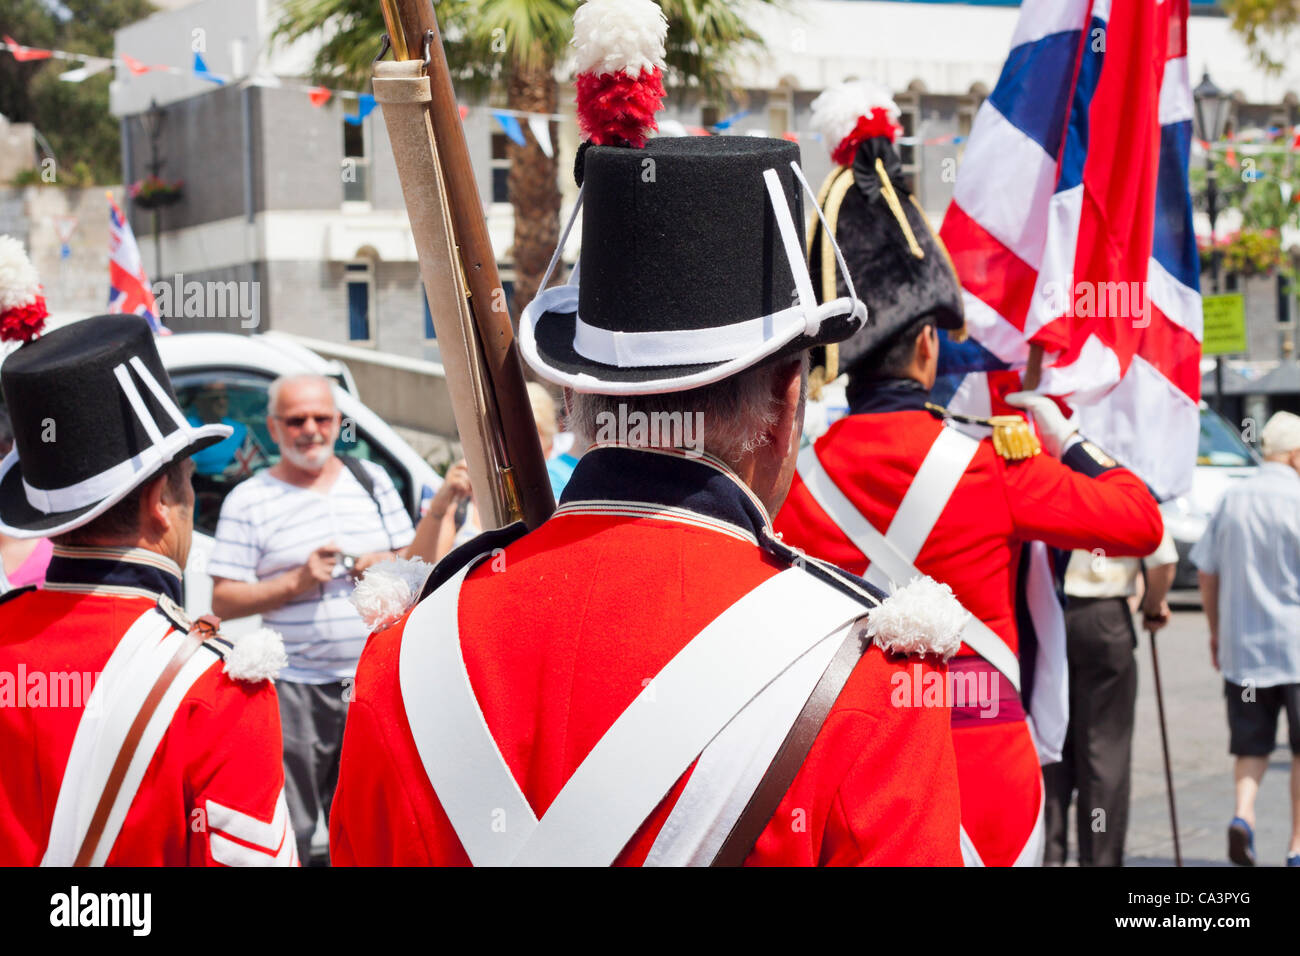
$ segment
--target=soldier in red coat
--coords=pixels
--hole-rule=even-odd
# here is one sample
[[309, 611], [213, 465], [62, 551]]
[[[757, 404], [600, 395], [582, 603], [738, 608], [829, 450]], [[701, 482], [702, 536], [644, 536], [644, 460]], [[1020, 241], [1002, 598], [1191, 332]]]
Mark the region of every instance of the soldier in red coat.
[[1145, 555], [1157, 548], [1163, 525], [1156, 503], [1142, 482], [1076, 433], [1052, 401], [1035, 395], [1009, 396], [1033, 409], [1046, 455], [1030, 434], [999, 420], [997, 434], [977, 440], [954, 428], [945, 411], [929, 402], [938, 364], [938, 328], [954, 334], [963, 326], [960, 289], [945, 251], [912, 198], [891, 142], [897, 110], [885, 92], [864, 83], [824, 93], [814, 116], [829, 116], [828, 141], [838, 143], [836, 168], [821, 195], [829, 228], [815, 232], [812, 260], [829, 298], [836, 294], [835, 274], [824, 270], [828, 247], [838, 238], [854, 282], [868, 300], [872, 324], [838, 348], [838, 365], [847, 370], [849, 413], [800, 455], [794, 486], [774, 524], [787, 542], [887, 589], [923, 573], [949, 586], [974, 619], [963, 632], [963, 646], [950, 665], [969, 693], [954, 700], [953, 729], [961, 789], [964, 852], [967, 862], [992, 865], [1035, 864], [1041, 860], [1042, 778], [1036, 749], [1021, 701], [1016, 608], [1017, 576], [1023, 544], [1037, 540], [1062, 549], [1101, 549], [1108, 555]]
[[179, 408], [145, 320], [134, 316], [105, 316], [74, 324], [31, 342], [7, 357], [0, 378], [13, 419], [16, 449], [0, 466], [0, 531], [20, 537], [49, 536], [55, 544], [44, 587], [10, 591], [0, 602], [0, 866], [70, 865], [295, 865], [298, 858], [284, 798], [278, 707], [270, 678], [285, 661], [278, 637], [267, 631], [248, 636], [233, 648], [218, 637], [213, 619], [191, 623], [180, 609], [182, 574], [192, 536], [191, 454], [229, 435], [227, 425], [190, 426]]
[[[798, 147], [785, 141], [735, 137], [654, 140], [643, 149], [592, 144], [581, 160], [584, 217], [580, 284], [546, 288], [522, 314], [523, 356], [539, 375], [566, 388], [571, 422], [595, 446], [579, 461], [555, 515], [528, 535], [519, 525], [481, 535], [405, 586], [373, 569], [358, 588], [358, 604], [397, 622], [373, 634], [359, 664], [331, 823], [331, 858], [335, 863], [464, 865], [959, 864], [958, 798], [946, 707], [895, 698], [900, 683], [941, 683], [965, 616], [933, 581], [881, 605], [879, 592], [850, 576], [791, 551], [773, 534], [770, 519], [788, 490], [800, 433], [808, 347], [851, 335], [864, 316], [856, 296], [815, 305], [795, 221], [801, 200]], [[421, 597], [412, 611], [379, 598], [413, 586]]]

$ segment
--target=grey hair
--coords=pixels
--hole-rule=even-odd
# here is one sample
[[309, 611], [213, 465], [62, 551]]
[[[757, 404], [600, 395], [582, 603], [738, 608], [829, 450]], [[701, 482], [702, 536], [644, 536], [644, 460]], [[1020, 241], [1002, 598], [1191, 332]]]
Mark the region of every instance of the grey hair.
[[310, 373], [298, 373], [279, 377], [272, 381], [267, 390], [268, 400], [267, 408], [269, 414], [276, 414], [280, 393], [284, 385], [309, 382], [321, 383], [329, 395], [332, 403], [334, 402], [332, 380], [326, 376]]
[[[642, 419], [667, 422], [692, 420], [699, 423], [693, 442], [734, 468], [745, 456], [770, 442], [769, 430], [779, 419], [782, 405], [775, 393], [778, 376], [787, 372], [796, 358], [788, 356], [751, 367], [723, 380], [691, 390], [648, 395], [622, 396], [565, 391], [568, 427], [589, 445], [601, 439], [602, 423]], [[633, 434], [619, 439], [632, 447], [670, 447], [674, 444], [653, 428], [643, 439]], [[808, 354], [804, 352], [801, 359], [801, 406], [807, 393]]]

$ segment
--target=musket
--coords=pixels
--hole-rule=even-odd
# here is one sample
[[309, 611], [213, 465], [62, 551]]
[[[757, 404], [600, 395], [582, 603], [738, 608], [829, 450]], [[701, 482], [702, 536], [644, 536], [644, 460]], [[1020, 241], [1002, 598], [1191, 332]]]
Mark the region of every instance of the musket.
[[380, 0], [394, 60], [377, 60], [373, 67], [375, 99], [381, 106], [396, 162], [459, 434], [484, 528], [499, 527], [520, 519], [533, 529], [554, 511], [554, 501], [525, 384], [519, 350], [501, 284], [437, 21], [430, 0]]

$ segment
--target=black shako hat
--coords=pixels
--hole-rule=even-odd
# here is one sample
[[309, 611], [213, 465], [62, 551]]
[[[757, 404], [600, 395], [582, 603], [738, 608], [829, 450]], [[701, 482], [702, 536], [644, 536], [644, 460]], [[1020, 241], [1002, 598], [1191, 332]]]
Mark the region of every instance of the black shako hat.
[[[887, 137], [875, 136], [861, 142], [854, 154], [852, 167], [839, 166], [830, 174], [817, 199], [857, 289], [868, 304], [870, 321], [849, 340], [838, 345], [838, 371], [828, 356], [826, 378], [833, 379], [839, 370], [851, 372], [924, 317], [940, 328], [955, 331], [965, 327], [961, 286], [945, 247], [930, 225], [907, 184], [898, 153]], [[836, 278], [836, 258], [825, 249], [826, 227], [815, 222], [810, 243], [810, 266], [819, 294], [825, 299], [840, 295], [845, 287], [843, 278]], [[822, 362], [814, 355], [814, 367]]]
[[[819, 305], [809, 274], [801, 236], [802, 190], [812, 195], [798, 166], [798, 146], [778, 139], [722, 136], [653, 139], [642, 149], [594, 146], [585, 150], [581, 196], [541, 285], [543, 290], [520, 316], [520, 341], [525, 360], [542, 378], [577, 391], [610, 394], [651, 394], [684, 390], [716, 382], [770, 358], [845, 339], [861, 327], [866, 318], [865, 306], [851, 293]], [[580, 208], [583, 218], [581, 259], [567, 286], [546, 287]]]
[[11, 353], [0, 367], [0, 385], [13, 422], [14, 448], [0, 465], [0, 531], [21, 538], [52, 536], [80, 527], [104, 512], [169, 464], [230, 436], [232, 428], [219, 424], [191, 426], [181, 412], [146, 319], [132, 315], [106, 315], [69, 324], [32, 341]]

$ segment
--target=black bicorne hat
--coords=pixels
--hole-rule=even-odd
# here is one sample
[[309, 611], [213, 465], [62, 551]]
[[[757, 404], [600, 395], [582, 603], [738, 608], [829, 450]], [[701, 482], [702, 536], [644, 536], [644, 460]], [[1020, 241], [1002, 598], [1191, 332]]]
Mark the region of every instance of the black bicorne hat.
[[838, 166], [830, 175], [818, 196], [826, 225], [814, 221], [809, 246], [810, 268], [820, 296], [831, 299], [844, 293], [844, 280], [836, 277], [836, 262], [825, 239], [827, 225], [831, 229], [858, 294], [867, 301], [871, 320], [849, 340], [838, 345], [838, 364], [832, 356], [814, 355], [813, 365], [825, 365], [827, 380], [868, 360], [908, 327], [927, 317], [939, 328], [955, 331], [965, 327], [961, 286], [947, 252], [908, 187], [896, 149], [886, 136], [875, 136], [862, 141], [855, 151], [852, 167]]
[[749, 137], [690, 137], [652, 139], [644, 149], [592, 146], [585, 151], [583, 183], [579, 201], [583, 222], [581, 260], [568, 285], [545, 289], [573, 222], [571, 218], [542, 285], [544, 289], [522, 313], [519, 338], [525, 360], [542, 378], [578, 391], [611, 394], [650, 394], [685, 390], [718, 381], [769, 358], [848, 338], [864, 324], [866, 307], [851, 292], [819, 305], [808, 270], [798, 224], [802, 223], [802, 194], [808, 188], [798, 167], [799, 147], [784, 140]]
[[0, 369], [0, 385], [13, 422], [14, 448], [0, 465], [0, 531], [18, 537], [52, 536], [80, 527], [107, 510], [170, 463], [230, 436], [232, 429], [222, 424], [190, 425], [181, 412], [147, 321], [135, 315], [106, 315], [70, 324], [28, 343], [8, 356]]

